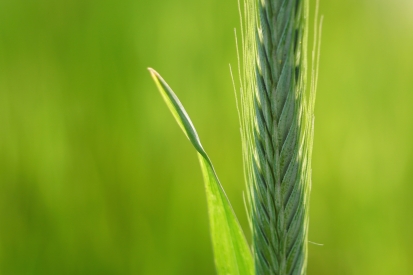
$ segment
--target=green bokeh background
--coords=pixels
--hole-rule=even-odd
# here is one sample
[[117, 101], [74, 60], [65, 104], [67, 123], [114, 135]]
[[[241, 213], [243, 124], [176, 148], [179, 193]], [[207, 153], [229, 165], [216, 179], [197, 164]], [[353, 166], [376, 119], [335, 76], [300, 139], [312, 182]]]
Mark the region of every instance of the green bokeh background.
[[[233, 28], [240, 28], [236, 0], [210, 0], [206, 1], [172, 0], [151, 1], [137, 0], [0, 0], [0, 275], [41, 274], [132, 274], [152, 275], [215, 274], [209, 237], [206, 202], [201, 174], [195, 153], [169, 113], [146, 70], [148, 66], [154, 67], [164, 76], [180, 97], [195, 124], [243, 226], [247, 230], [242, 194], [244, 188], [237, 114], [228, 64], [237, 65]], [[413, 2], [409, 0], [321, 0], [321, 13], [325, 15], [316, 117], [311, 208], [310, 240], [324, 246], [310, 244], [308, 274], [400, 274], [413, 274], [413, 183]]]

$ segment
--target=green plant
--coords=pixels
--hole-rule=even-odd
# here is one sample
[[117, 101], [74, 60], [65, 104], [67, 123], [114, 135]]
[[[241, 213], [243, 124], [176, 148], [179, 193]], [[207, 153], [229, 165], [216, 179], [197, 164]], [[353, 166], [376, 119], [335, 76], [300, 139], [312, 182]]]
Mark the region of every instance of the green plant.
[[244, 5], [244, 18], [241, 22], [242, 42], [242, 65], [238, 65], [240, 77], [240, 115], [245, 177], [247, 183], [250, 224], [253, 235], [252, 254], [240, 226], [216, 174], [211, 161], [202, 146], [195, 129], [184, 108], [170, 87], [156, 71], [149, 69], [154, 80], [165, 101], [180, 126], [197, 151], [205, 181], [212, 239], [217, 270], [219, 274], [274, 274], [281, 275], [306, 273], [309, 196], [311, 184], [311, 161], [314, 126], [314, 108], [319, 50], [317, 31], [317, 20], [315, 20], [315, 35], [312, 59], [311, 80], [309, 97], [306, 96], [307, 78], [307, 38], [308, 0], [245, 0]]

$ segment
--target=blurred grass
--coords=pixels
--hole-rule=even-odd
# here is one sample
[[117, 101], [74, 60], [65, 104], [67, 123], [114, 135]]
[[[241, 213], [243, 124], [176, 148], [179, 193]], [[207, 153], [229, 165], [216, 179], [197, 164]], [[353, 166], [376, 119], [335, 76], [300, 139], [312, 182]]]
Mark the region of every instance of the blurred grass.
[[[0, 5], [0, 275], [31, 274], [214, 274], [214, 269], [208, 227], [206, 203], [200, 171], [195, 154], [164, 106], [146, 70], [151, 65], [166, 77], [185, 105], [194, 122], [244, 227], [246, 223], [242, 199], [243, 181], [238, 123], [228, 63], [236, 64], [233, 28], [239, 25], [236, 1], [191, 1], [187, 0], [139, 1], [90, 0], [53, 1], [1, 0]], [[319, 88], [317, 96], [310, 239], [325, 246], [310, 245], [309, 274], [411, 274], [413, 250], [412, 185], [413, 141], [413, 51], [413, 5], [409, 0], [382, 1], [365, 0], [354, 1], [322, 0], [321, 11], [325, 16], [323, 36]]]

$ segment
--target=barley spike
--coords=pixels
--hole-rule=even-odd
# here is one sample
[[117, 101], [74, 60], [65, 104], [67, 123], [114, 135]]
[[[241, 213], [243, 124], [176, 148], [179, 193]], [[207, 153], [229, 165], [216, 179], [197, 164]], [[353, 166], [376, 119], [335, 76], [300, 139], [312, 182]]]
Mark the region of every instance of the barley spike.
[[[256, 275], [301, 275], [306, 273], [308, 218], [308, 199], [311, 183], [311, 161], [313, 130], [314, 104], [316, 84], [316, 61], [313, 53], [312, 67], [313, 66], [309, 100], [305, 96], [307, 67], [307, 32], [308, 0], [246, 0], [244, 4], [243, 47], [244, 70], [241, 74], [241, 133], [243, 138], [244, 162], [247, 173], [246, 179], [249, 192], [250, 218], [253, 237], [253, 247]], [[255, 60], [251, 59], [248, 51], [255, 52]], [[251, 143], [247, 138], [251, 138], [255, 141]], [[247, 111], [252, 107], [254, 112]], [[255, 34], [251, 35], [252, 28]]]

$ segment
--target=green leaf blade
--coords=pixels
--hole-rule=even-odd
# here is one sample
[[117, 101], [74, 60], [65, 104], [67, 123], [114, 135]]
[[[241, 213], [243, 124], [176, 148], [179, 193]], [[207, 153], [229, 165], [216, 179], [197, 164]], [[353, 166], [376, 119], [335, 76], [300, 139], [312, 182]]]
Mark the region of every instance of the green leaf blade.
[[206, 192], [212, 241], [215, 259], [216, 268], [219, 275], [253, 275], [253, 259], [249, 247], [239, 223], [211, 162], [208, 156], [202, 146], [196, 130], [184, 108], [177, 97], [169, 86], [155, 70], [149, 69], [152, 76], [162, 96], [177, 122], [199, 154], [198, 154], [204, 179]]

